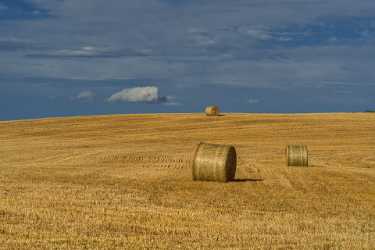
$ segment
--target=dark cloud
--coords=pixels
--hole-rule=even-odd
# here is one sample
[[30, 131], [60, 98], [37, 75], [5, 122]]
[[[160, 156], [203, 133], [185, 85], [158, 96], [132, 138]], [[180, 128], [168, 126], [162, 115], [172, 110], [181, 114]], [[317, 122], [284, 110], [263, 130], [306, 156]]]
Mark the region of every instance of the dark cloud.
[[15, 38], [0, 38], [0, 51], [12, 52], [13, 51], [28, 51], [38, 49], [42, 49], [42, 47], [41, 45], [37, 45], [34, 43], [28, 40], [21, 39]]
[[50, 17], [49, 11], [47, 9], [43, 8], [32, 2], [23, 0], [1, 0], [0, 3], [0, 21], [3, 20], [23, 20], [28, 19], [32, 20], [43, 19]]

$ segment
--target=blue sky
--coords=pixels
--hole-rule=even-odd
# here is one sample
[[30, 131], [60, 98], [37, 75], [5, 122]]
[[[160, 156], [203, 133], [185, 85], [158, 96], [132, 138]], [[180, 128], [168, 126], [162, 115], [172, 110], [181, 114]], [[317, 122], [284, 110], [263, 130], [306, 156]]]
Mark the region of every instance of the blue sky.
[[362, 111], [375, 108], [375, 1], [371, 0], [261, 0], [189, 0], [79, 0], [0, 0], [0, 120], [55, 116], [118, 113], [183, 112], [201, 112], [207, 104], [218, 104], [224, 112], [335, 112]]

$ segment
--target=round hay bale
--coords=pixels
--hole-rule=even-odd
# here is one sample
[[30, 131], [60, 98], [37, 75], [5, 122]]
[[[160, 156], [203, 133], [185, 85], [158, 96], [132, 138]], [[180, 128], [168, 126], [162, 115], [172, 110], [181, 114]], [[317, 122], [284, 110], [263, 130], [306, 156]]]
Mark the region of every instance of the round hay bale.
[[218, 116], [220, 112], [219, 107], [214, 105], [213, 106], [209, 106], [205, 108], [205, 112], [207, 116]]
[[287, 165], [290, 166], [308, 166], [308, 151], [307, 146], [303, 145], [288, 145], [286, 149]]
[[204, 143], [200, 143], [197, 147], [195, 151], [193, 163], [192, 168], [192, 172], [193, 180], [208, 181], [227, 182], [233, 180], [235, 175], [237, 159], [236, 155], [236, 151], [234, 147], [229, 145], [220, 145]]

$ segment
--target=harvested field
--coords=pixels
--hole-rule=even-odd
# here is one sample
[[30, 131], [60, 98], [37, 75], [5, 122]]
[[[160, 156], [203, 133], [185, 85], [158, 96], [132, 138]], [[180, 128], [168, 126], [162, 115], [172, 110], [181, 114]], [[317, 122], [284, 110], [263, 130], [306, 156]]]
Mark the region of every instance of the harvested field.
[[[207, 118], [205, 114], [169, 114], [125, 115], [55, 118], [35, 120], [0, 122], [0, 249], [133, 249], [156, 248], [208, 249], [219, 248], [242, 249], [375, 249], [375, 115], [368, 113], [318, 114], [252, 114], [224, 113], [224, 116]], [[209, 143], [234, 145], [237, 152], [237, 168], [235, 181], [226, 183], [206, 182], [193, 182], [191, 165], [194, 150], [200, 141]], [[309, 150], [309, 168], [286, 167], [285, 147], [290, 144], [305, 144]]]

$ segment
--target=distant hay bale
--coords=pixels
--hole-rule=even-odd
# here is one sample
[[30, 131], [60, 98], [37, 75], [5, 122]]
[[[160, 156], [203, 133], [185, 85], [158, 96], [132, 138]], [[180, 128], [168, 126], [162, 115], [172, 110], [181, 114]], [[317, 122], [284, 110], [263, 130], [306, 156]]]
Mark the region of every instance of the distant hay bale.
[[215, 105], [211, 105], [213, 106], [208, 106], [205, 108], [205, 112], [207, 116], [218, 116], [220, 112], [219, 107]]
[[290, 166], [308, 166], [308, 151], [307, 146], [303, 145], [288, 145], [286, 149], [287, 165]]
[[235, 175], [236, 169], [236, 161], [237, 163], [236, 151], [234, 147], [229, 145], [220, 145], [204, 143], [200, 143], [197, 147], [195, 152], [193, 161], [192, 170], [193, 180], [208, 181], [227, 182], [233, 180]]

